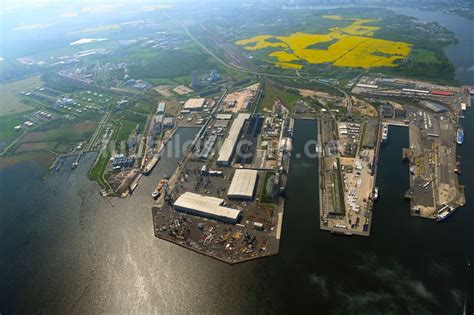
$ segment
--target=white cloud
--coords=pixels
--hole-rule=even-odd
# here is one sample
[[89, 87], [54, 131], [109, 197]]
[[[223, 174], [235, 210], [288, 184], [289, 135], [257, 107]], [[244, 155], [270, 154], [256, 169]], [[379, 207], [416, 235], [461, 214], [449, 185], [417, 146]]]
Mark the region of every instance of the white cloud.
[[63, 18], [69, 18], [78, 16], [79, 15], [75, 12], [68, 12], [61, 14], [60, 17]]
[[163, 5], [146, 6], [143, 7], [142, 10], [147, 11], [152, 11], [166, 9], [172, 8], [172, 5], [170, 4], [161, 4]]
[[87, 6], [82, 8], [81, 11], [87, 13], [101, 13], [111, 11], [121, 6], [122, 5], [114, 4], [97, 4], [99, 5]]
[[21, 31], [29, 30], [38, 29], [46, 28], [52, 26], [52, 24], [28, 24], [26, 25], [20, 25], [15, 28], [14, 29], [14, 30]]

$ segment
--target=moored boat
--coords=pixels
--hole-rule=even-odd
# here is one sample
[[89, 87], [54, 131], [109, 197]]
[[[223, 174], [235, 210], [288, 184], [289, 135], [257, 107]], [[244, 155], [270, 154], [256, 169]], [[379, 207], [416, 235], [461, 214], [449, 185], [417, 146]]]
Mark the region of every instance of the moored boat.
[[462, 165], [460, 161], [457, 161], [456, 164], [455, 173], [460, 174], [462, 173]]
[[463, 144], [464, 140], [464, 132], [462, 128], [460, 126], [457, 131], [456, 141], [459, 145]]
[[143, 170], [143, 174], [145, 175], [149, 175], [151, 171], [155, 166], [160, 159], [160, 156], [157, 154], [156, 154], [149, 160]]
[[155, 199], [157, 199], [161, 194], [168, 184], [168, 180], [165, 175], [165, 177], [163, 179], [162, 178], [154, 191], [153, 190], [152, 197]]
[[446, 220], [447, 218], [455, 212], [455, 208], [447, 205], [446, 205], [438, 211], [436, 219], [439, 222]]
[[388, 125], [384, 124], [383, 127], [382, 131], [382, 135], [381, 142], [383, 143], [387, 142], [388, 138]]

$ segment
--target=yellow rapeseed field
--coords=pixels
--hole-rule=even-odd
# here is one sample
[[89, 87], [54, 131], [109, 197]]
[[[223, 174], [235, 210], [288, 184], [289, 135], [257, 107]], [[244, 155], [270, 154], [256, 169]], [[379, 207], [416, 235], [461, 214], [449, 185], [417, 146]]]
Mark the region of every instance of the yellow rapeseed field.
[[[342, 67], [358, 67], [362, 68], [381, 67], [397, 67], [396, 61], [406, 59], [411, 51], [411, 44], [373, 38], [374, 34], [380, 27], [363, 25], [370, 23], [374, 23], [378, 21], [373, 19], [345, 19], [341, 16], [334, 15], [322, 16], [328, 19], [353, 21], [349, 26], [331, 28], [329, 34], [311, 34], [298, 32], [287, 36], [259, 35], [252, 38], [237, 41], [236, 45], [242, 45], [247, 50], [257, 50], [269, 47], [280, 49], [269, 54], [270, 57], [277, 59], [276, 66], [288, 69], [302, 69], [301, 61], [313, 64], [330, 63], [335, 66]], [[321, 49], [311, 48], [312, 45], [327, 43], [327, 49]]]

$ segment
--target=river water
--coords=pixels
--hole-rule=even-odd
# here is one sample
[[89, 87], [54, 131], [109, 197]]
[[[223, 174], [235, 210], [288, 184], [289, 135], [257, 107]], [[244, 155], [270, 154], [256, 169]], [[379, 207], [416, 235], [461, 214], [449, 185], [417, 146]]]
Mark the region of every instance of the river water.
[[[87, 156], [73, 173], [65, 167], [60, 171], [47, 174], [39, 164], [30, 161], [0, 172], [0, 313], [30, 312], [57, 313], [76, 312], [99, 313], [286, 313], [307, 310], [324, 314], [460, 314], [467, 297], [474, 295], [472, 269], [467, 268], [468, 259], [474, 260], [474, 213], [471, 198], [474, 187], [474, 172], [468, 161], [474, 157], [473, 128], [465, 122], [466, 142], [459, 150], [465, 164], [461, 182], [466, 183], [468, 204], [442, 224], [409, 216], [409, 204], [401, 198], [408, 187], [408, 166], [401, 161], [401, 149], [408, 145], [408, 130], [402, 127], [390, 127], [390, 142], [381, 152], [377, 184], [380, 189], [380, 198], [375, 208], [371, 238], [337, 237], [319, 230], [317, 162], [302, 154], [305, 143], [316, 138], [317, 128], [316, 121], [302, 120], [296, 122], [293, 157], [290, 170], [280, 255], [234, 266], [230, 266], [155, 238], [151, 218], [151, 191], [161, 177], [172, 172], [178, 162], [177, 157], [161, 159], [152, 175], [143, 178], [132, 198], [108, 201], [100, 197], [94, 183], [88, 181], [85, 175], [93, 161], [93, 156]], [[471, 50], [462, 54], [453, 46], [448, 49], [449, 57], [464, 56], [454, 60], [461, 81], [471, 80], [471, 72], [461, 70], [473, 62], [471, 41], [467, 35], [463, 50], [471, 44]], [[177, 131], [181, 142], [192, 139], [198, 130], [186, 128]], [[460, 24], [471, 23], [459, 18], [436, 14], [424, 18], [436, 18], [440, 23], [458, 20]], [[465, 121], [473, 120], [473, 114], [468, 111]], [[472, 298], [468, 303], [468, 310], [473, 311]], [[167, 150], [173, 149], [173, 141], [167, 145]]]

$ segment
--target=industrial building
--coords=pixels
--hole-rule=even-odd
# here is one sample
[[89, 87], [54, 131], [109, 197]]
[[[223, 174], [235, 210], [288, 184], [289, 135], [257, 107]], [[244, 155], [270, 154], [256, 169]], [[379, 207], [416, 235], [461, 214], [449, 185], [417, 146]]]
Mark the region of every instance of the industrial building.
[[377, 89], [378, 87], [378, 85], [367, 84], [363, 84], [359, 83], [360, 84], [356, 84], [356, 87], [363, 88], [373, 89]]
[[229, 121], [227, 120], [216, 120], [213, 125], [213, 127], [218, 128], [227, 128], [227, 127], [229, 123]]
[[258, 143], [258, 136], [260, 133], [263, 126], [264, 120], [264, 116], [257, 114], [253, 114], [250, 118], [240, 137], [237, 148], [239, 148], [240, 155], [236, 157], [235, 162], [243, 165], [252, 163], [255, 152], [256, 146], [257, 141]]
[[132, 156], [125, 156], [122, 154], [118, 155], [117, 155], [112, 159], [112, 163], [111, 163], [114, 170], [117, 170], [122, 168], [126, 168], [133, 167], [133, 166], [135, 162], [135, 158]]
[[219, 156], [216, 162], [217, 164], [226, 165], [226, 166], [230, 165], [233, 154], [239, 137], [241, 133], [242, 128], [247, 120], [250, 118], [250, 114], [246, 114], [240, 113], [242, 114], [238, 114], [229, 130], [227, 137], [224, 142], [219, 152]]
[[206, 141], [199, 155], [199, 158], [204, 160], [208, 158], [215, 143], [217, 139], [217, 136], [215, 135], [211, 135]]
[[394, 113], [394, 110], [392, 105], [387, 103], [388, 104], [383, 104], [380, 108], [381, 114], [383, 118], [392, 118]]
[[153, 132], [155, 135], [160, 133], [162, 129], [162, 125], [164, 117], [163, 115], [156, 115], [153, 120]]
[[255, 188], [257, 183], [258, 171], [249, 169], [237, 169], [234, 174], [231, 184], [228, 191], [228, 197], [231, 199], [244, 199], [249, 200], [253, 199]]
[[190, 99], [189, 99], [185, 102], [184, 107], [185, 110], [189, 110], [198, 111], [203, 109], [206, 100], [204, 99], [206, 98], [192, 98]]
[[162, 126], [163, 128], [167, 128], [169, 129], [173, 128], [174, 124], [174, 117], [165, 117], [162, 122]]
[[164, 102], [160, 102], [158, 105], [156, 113], [156, 114], [160, 115], [158, 114], [164, 114], [165, 112], [166, 104]]
[[227, 114], [221, 113], [222, 114], [217, 114], [216, 119], [219, 120], [228, 120], [232, 119], [232, 115], [231, 113]]
[[427, 108], [428, 108], [436, 113], [440, 113], [447, 112], [448, 110], [447, 108], [439, 104], [431, 102], [426, 102], [425, 104]]
[[432, 90], [431, 93], [432, 95], [445, 96], [453, 96], [454, 94], [454, 93], [450, 91], [438, 90]]
[[237, 223], [241, 216], [242, 211], [222, 206], [224, 200], [216, 197], [206, 196], [188, 192], [184, 192], [174, 203], [175, 210], [194, 215], [196, 215], [233, 224]]
[[193, 88], [197, 88], [201, 87], [201, 83], [199, 79], [196, 71], [192, 71], [191, 74], [191, 82], [190, 86]]

